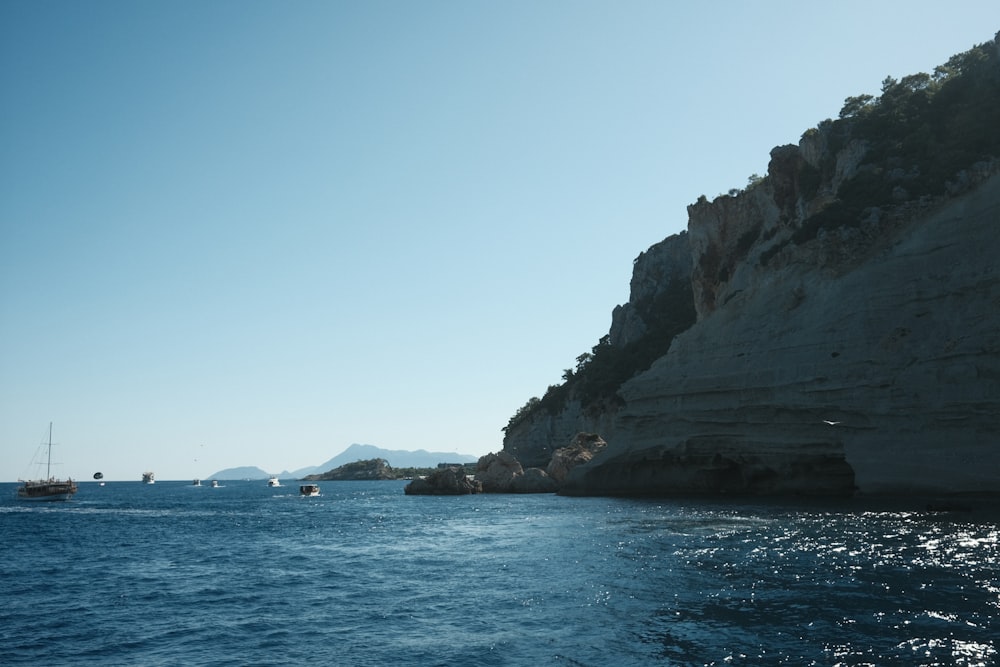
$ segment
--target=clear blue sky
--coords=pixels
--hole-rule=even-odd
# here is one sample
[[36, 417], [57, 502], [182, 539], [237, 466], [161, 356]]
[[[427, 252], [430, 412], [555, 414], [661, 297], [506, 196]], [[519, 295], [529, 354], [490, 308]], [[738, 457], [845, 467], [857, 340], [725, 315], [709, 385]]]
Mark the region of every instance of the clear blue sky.
[[607, 332], [613, 306], [627, 301], [633, 260], [643, 249], [686, 227], [686, 206], [703, 194], [712, 198], [766, 171], [769, 151], [838, 113], [846, 96], [878, 92], [883, 78], [927, 71], [1000, 30], [997, 1], [673, 2], [559, 0], [335, 2], [5, 0], [0, 12], [0, 481], [35, 474], [29, 463], [53, 421], [58, 476], [136, 480], [149, 468], [161, 479], [191, 479], [231, 466], [255, 465], [273, 473], [321, 463], [354, 443], [479, 455], [502, 448], [502, 426], [531, 396], [539, 396]]

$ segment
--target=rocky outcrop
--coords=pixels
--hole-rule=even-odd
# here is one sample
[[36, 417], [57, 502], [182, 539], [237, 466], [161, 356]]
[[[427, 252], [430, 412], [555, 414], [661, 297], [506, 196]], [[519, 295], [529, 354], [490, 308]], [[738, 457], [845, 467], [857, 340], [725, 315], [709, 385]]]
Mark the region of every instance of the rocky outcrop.
[[557, 492], [558, 488], [558, 484], [543, 470], [536, 467], [524, 469], [523, 474], [514, 478], [510, 487], [510, 492], [520, 494], [553, 493]]
[[548, 465], [556, 450], [572, 440], [576, 434], [582, 431], [602, 433], [606, 437], [611, 437], [614, 428], [613, 412], [603, 411], [585, 411], [578, 400], [570, 400], [563, 409], [554, 414], [543, 411], [508, 428], [505, 433], [503, 451], [510, 454], [524, 466], [544, 468]]
[[548, 476], [554, 480], [557, 484], [561, 484], [568, 476], [571, 470], [592, 460], [594, 456], [605, 448], [607, 444], [600, 435], [592, 433], [578, 433], [570, 444], [555, 451], [546, 469]]
[[[816, 131], [805, 136], [799, 145], [778, 146], [771, 151], [767, 178], [737, 195], [724, 195], [711, 202], [703, 198], [688, 208], [690, 244], [694, 263], [691, 281], [699, 321], [745, 290], [773, 282], [780, 277], [775, 270], [788, 263], [805, 264], [843, 271], [847, 264], [865, 257], [864, 244], [884, 243], [891, 223], [889, 218], [874, 218], [865, 226], [844, 226], [836, 232], [838, 238], [827, 238], [824, 243], [809, 245], [805, 228], [809, 220], [829, 205], [841, 181], [856, 174], [864, 157], [864, 142], [854, 141], [837, 153], [832, 177], [817, 184], [815, 193], [802, 182], [817, 169], [810, 161], [821, 161], [816, 144], [823, 144], [824, 133]], [[912, 217], [912, 211], [896, 212], [895, 218]], [[843, 235], [848, 247], [835, 248]], [[829, 255], [839, 249], [839, 257]]]
[[482, 485], [476, 480], [469, 478], [463, 467], [453, 466], [436, 469], [428, 476], [413, 479], [404, 489], [405, 495], [464, 495], [482, 493]]
[[780, 146], [771, 151], [767, 175], [710, 202], [704, 196], [688, 208], [688, 231], [653, 247], [636, 261], [629, 304], [615, 310], [611, 331], [561, 384], [522, 408], [507, 427], [503, 449], [540, 466], [578, 430], [601, 434], [608, 444], [601, 453], [565, 473], [560, 492], [578, 494], [800, 493], [804, 494], [899, 493], [1000, 493], [1000, 121], [1000, 33], [993, 41], [956, 56], [933, 74], [884, 80], [881, 97], [861, 96], [847, 99], [838, 120], [826, 120], [804, 134], [797, 145]]
[[[823, 233], [761, 261], [781, 238], [776, 231], [767, 243], [725, 245], [727, 252], [692, 243], [734, 268], [724, 281], [717, 272], [699, 271], [699, 323], [676, 338], [668, 354], [621, 389], [625, 407], [618, 412], [613, 436], [603, 454], [572, 472], [561, 489], [565, 493], [606, 494], [658, 494], [727, 491], [757, 493], [830, 493], [995, 492], [1000, 490], [1000, 248], [1000, 174], [959, 198], [921, 203], [860, 228]], [[693, 206], [691, 227], [709, 229], [692, 237], [722, 236], [711, 228], [728, 226], [735, 203], [726, 200], [719, 210]]]
[[522, 465], [512, 453], [503, 451], [499, 453], [491, 453], [481, 457], [477, 465], [475, 478], [482, 484], [485, 491], [491, 493], [505, 493], [510, 492], [514, 477], [522, 475], [524, 471]]
[[[692, 252], [688, 233], [682, 233], [670, 237], [643, 252], [634, 260], [629, 302], [613, 309], [611, 328], [603, 343], [620, 351], [648, 337], [665, 339], [661, 347], [665, 350], [674, 331], [684, 329], [693, 322], [691, 287]], [[546, 468], [557, 449], [569, 442], [580, 432], [600, 433], [605, 438], [614, 438], [614, 418], [618, 405], [613, 401], [584, 405], [579, 396], [572, 396], [557, 410], [539, 409], [522, 419], [514, 421], [505, 429], [503, 451], [513, 454], [524, 466]]]
[[550, 478], [546, 472], [536, 467], [524, 469], [515, 456], [509, 452], [501, 452], [497, 454], [492, 453], [480, 458], [475, 478], [481, 485], [484, 493], [553, 493], [558, 489], [555, 481]]
[[634, 259], [629, 301], [614, 308], [608, 337], [610, 346], [623, 347], [638, 341], [650, 331], [658, 314], [655, 305], [676, 282], [690, 284], [692, 272], [692, 253], [689, 234], [682, 232], [654, 245]]

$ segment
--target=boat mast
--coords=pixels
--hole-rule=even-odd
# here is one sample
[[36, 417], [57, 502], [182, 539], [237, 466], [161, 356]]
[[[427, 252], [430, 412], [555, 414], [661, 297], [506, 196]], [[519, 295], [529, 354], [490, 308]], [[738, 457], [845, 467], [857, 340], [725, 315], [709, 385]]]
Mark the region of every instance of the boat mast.
[[49, 436], [48, 447], [47, 472], [46, 480], [51, 479], [51, 474], [50, 470], [51, 464], [51, 450], [52, 422], [50, 422]]

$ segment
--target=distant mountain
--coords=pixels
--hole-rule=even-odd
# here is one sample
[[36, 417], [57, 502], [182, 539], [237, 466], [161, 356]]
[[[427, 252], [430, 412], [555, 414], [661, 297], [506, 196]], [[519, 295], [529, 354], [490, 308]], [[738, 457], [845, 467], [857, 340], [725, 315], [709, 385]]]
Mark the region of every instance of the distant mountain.
[[231, 468], [219, 471], [209, 477], [209, 479], [230, 480], [251, 479], [249, 480], [266, 479], [272, 475], [257, 467], [250, 466]]
[[341, 453], [320, 465], [292, 471], [289, 475], [297, 479], [307, 475], [320, 474], [360, 460], [385, 459], [392, 468], [404, 468], [415, 467], [420, 468], [435, 467], [440, 463], [475, 463], [479, 457], [451, 452], [429, 452], [425, 450], [408, 451], [404, 450], [388, 450], [369, 445], [355, 443]]
[[[455, 453], [429, 452], [425, 450], [408, 451], [404, 450], [388, 450], [369, 445], [354, 443], [340, 454], [317, 466], [311, 466], [292, 471], [283, 471], [276, 476], [282, 479], [300, 479], [308, 475], [322, 474], [347, 464], [374, 459], [385, 459], [392, 468], [422, 468], [435, 467], [440, 463], [474, 463], [480, 457]], [[256, 466], [244, 466], [225, 469], [212, 474], [208, 479], [231, 480], [249, 479], [254, 480], [270, 478], [271, 474]]]

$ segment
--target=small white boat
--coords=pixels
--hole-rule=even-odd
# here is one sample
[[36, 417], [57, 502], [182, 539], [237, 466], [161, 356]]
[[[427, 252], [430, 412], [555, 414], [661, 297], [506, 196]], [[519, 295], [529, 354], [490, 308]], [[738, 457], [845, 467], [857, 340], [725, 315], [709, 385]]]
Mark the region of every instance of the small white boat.
[[268, 486], [271, 487], [280, 487], [281, 485], [279, 479], [275, 476], [271, 476], [268, 481]]
[[304, 496], [320, 496], [320, 486], [313, 484], [300, 485], [300, 494]]
[[155, 477], [153, 472], [147, 471], [142, 474], [142, 482], [145, 484], [155, 484]]
[[212, 480], [211, 482], [211, 486], [214, 488], [218, 488], [220, 486], [218, 481], [216, 480]]

